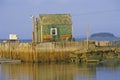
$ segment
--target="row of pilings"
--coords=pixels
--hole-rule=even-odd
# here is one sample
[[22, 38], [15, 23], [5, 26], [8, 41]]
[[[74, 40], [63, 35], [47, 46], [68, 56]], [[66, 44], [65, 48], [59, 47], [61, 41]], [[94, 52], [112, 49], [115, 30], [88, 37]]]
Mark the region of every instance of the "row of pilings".
[[24, 62], [70, 62], [70, 56], [71, 52], [77, 49], [78, 49], [82, 48], [86, 46], [86, 43], [84, 42], [56, 42], [40, 43], [33, 43], [29, 42], [31, 43], [26, 42], [28, 43], [12, 42], [8, 42], [4, 43], [0, 43], [0, 57], [2, 58], [13, 59], [20, 60]]
[[3, 58], [18, 60], [21, 60], [23, 62], [38, 62], [42, 63], [59, 62], [75, 62], [73, 63], [87, 62], [89, 60], [97, 60], [102, 61], [106, 59], [118, 59], [119, 61], [120, 57], [120, 48], [118, 47], [96, 47], [92, 44], [93, 45], [89, 46], [89, 50], [86, 50], [86, 43], [84, 42], [65, 42], [43, 43], [37, 44], [37, 45], [33, 43], [24, 43], [14, 42], [10, 42], [8, 43], [0, 43], [0, 57]]

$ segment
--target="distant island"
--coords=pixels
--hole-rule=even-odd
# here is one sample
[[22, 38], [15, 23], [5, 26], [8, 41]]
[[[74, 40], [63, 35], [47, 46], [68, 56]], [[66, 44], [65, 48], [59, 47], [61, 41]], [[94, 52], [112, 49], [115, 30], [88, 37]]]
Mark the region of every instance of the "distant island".
[[[120, 38], [115, 36], [114, 34], [107, 32], [98, 32], [100, 33], [95, 33], [90, 36], [89, 39], [90, 40], [105, 41], [108, 40], [106, 41], [116, 40], [120, 40]], [[86, 38], [78, 38], [78, 36], [75, 40], [81, 41], [82, 40], [86, 40]]]
[[95, 33], [91, 35], [91, 38], [96, 37], [117, 37], [113, 35], [115, 34], [105, 32], [101, 32], [99, 33]]
[[91, 35], [89, 39], [92, 40], [102, 41], [109, 40], [107, 41], [115, 40], [119, 40], [120, 38], [116, 37], [114, 34], [106, 32], [102, 32], [98, 33], [95, 33]]

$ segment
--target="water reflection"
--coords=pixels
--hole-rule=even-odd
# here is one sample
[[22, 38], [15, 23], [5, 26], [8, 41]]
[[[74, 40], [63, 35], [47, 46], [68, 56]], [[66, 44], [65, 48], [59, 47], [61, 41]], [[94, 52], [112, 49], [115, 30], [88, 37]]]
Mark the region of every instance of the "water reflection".
[[108, 65], [92, 64], [37, 64], [25, 63], [22, 63], [18, 64], [0, 64], [0, 80], [118, 80], [120, 75], [120, 65], [113, 65], [115, 64], [111, 65], [112, 64]]

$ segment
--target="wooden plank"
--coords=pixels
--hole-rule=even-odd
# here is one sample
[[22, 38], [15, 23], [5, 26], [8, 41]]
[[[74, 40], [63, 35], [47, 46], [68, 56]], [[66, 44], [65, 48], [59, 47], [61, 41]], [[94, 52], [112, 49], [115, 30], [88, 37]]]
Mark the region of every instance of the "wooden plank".
[[71, 35], [69, 34], [64, 34], [66, 35], [62, 35], [59, 37], [64, 38], [70, 38]]

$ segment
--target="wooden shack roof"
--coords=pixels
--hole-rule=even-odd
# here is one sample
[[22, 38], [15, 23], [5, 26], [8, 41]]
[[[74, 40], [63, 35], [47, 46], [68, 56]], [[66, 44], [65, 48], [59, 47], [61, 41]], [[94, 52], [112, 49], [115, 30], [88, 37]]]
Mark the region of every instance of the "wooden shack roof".
[[41, 21], [42, 25], [47, 25], [56, 24], [59, 25], [57, 24], [62, 25], [62, 24], [71, 25], [72, 23], [72, 22], [70, 14], [40, 14], [39, 17], [40, 18], [42, 22]]

